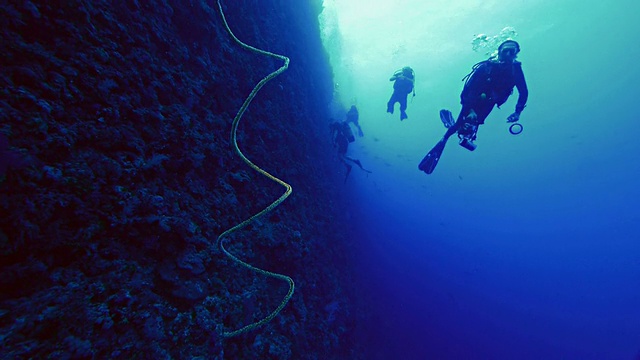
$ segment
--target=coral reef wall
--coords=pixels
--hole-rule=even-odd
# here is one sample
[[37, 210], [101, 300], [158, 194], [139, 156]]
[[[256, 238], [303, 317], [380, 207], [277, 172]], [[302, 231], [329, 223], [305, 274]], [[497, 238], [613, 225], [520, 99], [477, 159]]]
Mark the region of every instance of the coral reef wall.
[[288, 284], [265, 278], [235, 264], [222, 254], [216, 244], [217, 235], [255, 213], [282, 194], [283, 188], [253, 171], [241, 161], [230, 146], [231, 121], [257, 81], [281, 66], [280, 62], [241, 48], [227, 34], [214, 1], [194, 0], [73, 0], [50, 2], [8, 0], [1, 4], [0, 110], [0, 358], [307, 359], [355, 359], [353, 292], [349, 285], [350, 233], [345, 215], [348, 206], [337, 195], [343, 177], [328, 140], [327, 108], [332, 92], [331, 71], [319, 37], [318, 25], [319, 1], [279, 0], [229, 0], [222, 3], [232, 30], [244, 43], [290, 57], [290, 69], [262, 88], [239, 125], [238, 143], [250, 160], [293, 185], [293, 195], [272, 212], [230, 236], [229, 249], [239, 257], [259, 267], [291, 276], [297, 282], [293, 299], [273, 321], [255, 330], [233, 338], [221, 338], [222, 331], [232, 331], [268, 315], [286, 294]]

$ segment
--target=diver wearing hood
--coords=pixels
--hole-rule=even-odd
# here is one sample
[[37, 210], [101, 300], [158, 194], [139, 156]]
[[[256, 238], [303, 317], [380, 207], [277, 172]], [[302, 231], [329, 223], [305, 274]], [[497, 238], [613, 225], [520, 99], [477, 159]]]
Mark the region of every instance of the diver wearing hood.
[[447, 130], [444, 136], [424, 158], [419, 165], [419, 169], [428, 174], [432, 173], [450, 136], [457, 132], [460, 140], [460, 145], [471, 151], [475, 150], [476, 146], [474, 142], [479, 125], [484, 124], [484, 122], [495, 106], [499, 107], [504, 104], [513, 92], [513, 87], [517, 88], [519, 95], [515, 108], [515, 112], [507, 117], [507, 123], [514, 123], [509, 130], [513, 134], [517, 134], [522, 130], [522, 126], [517, 123], [528, 99], [528, 90], [520, 61], [515, 60], [520, 50], [519, 44], [513, 40], [506, 40], [499, 46], [497, 57], [492, 57], [474, 65], [471, 72], [462, 79], [465, 83], [461, 95], [462, 109], [454, 122], [451, 112], [444, 109], [440, 111], [440, 116]]
[[401, 69], [396, 71], [390, 79], [390, 81], [394, 81], [393, 89], [394, 90], [387, 104], [387, 112], [393, 114], [396, 101], [400, 104], [400, 120], [402, 121], [408, 117], [406, 113], [407, 103], [407, 95], [413, 91], [413, 96], [415, 96], [415, 91], [414, 87], [415, 79], [415, 74], [412, 68], [408, 66], [406, 66]]

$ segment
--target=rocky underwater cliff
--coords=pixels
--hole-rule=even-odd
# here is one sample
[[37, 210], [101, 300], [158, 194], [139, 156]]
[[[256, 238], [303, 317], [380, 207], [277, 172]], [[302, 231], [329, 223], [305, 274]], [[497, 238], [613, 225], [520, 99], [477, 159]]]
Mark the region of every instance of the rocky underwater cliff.
[[349, 263], [352, 253], [347, 203], [337, 195], [343, 179], [328, 134], [328, 107], [333, 91], [331, 70], [318, 33], [319, 1], [279, 0], [223, 0], [222, 8], [233, 32], [240, 40], [252, 46], [291, 58], [290, 68], [263, 86], [242, 118], [237, 131], [239, 147], [254, 164], [292, 185], [294, 193], [277, 208], [229, 235], [225, 245], [232, 254], [254, 266], [289, 276], [295, 281], [295, 293], [283, 310], [267, 324], [235, 336], [223, 335], [268, 316], [287, 295], [287, 284], [247, 269], [223, 254], [216, 240], [220, 234], [262, 210], [281, 195], [284, 188], [248, 167], [237, 155], [230, 140], [233, 118], [257, 82], [283, 65], [281, 61], [240, 47], [227, 32], [215, 0], [100, 1], [74, 0], [60, 2], [10, 1], [1, 3], [0, 114], [0, 359], [42, 358], [71, 359], [113, 358], [155, 359], [357, 359], [359, 354], [354, 335], [356, 315]]

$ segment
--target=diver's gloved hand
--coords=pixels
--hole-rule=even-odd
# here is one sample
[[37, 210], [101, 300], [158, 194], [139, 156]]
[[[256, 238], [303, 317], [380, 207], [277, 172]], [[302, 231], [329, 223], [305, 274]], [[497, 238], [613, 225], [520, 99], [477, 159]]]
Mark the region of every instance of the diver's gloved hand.
[[515, 112], [508, 116], [507, 121], [509, 123], [511, 123], [519, 121], [520, 114], [519, 112]]
[[363, 133], [361, 129], [358, 129], [358, 133], [359, 137], [363, 137]]
[[476, 112], [472, 109], [471, 109], [469, 113], [466, 117], [467, 120], [470, 121], [474, 122], [476, 121], [478, 117]]

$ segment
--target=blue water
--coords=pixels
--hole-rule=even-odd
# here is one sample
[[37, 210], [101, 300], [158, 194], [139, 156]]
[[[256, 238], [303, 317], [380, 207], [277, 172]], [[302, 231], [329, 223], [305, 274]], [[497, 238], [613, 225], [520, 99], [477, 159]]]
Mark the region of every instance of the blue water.
[[[359, 322], [357, 335], [370, 351], [365, 359], [636, 359], [640, 350], [640, 214], [638, 104], [640, 76], [640, 28], [636, 19], [640, 6], [634, 1], [599, 3], [537, 1], [506, 4], [488, 1], [459, 17], [453, 12], [430, 32], [427, 24], [411, 21], [423, 14], [446, 13], [433, 6], [413, 4], [411, 15], [389, 43], [390, 29], [366, 29], [366, 19], [353, 28], [343, 27], [344, 47], [329, 46], [344, 106], [357, 103], [365, 136], [349, 148], [349, 155], [359, 158], [374, 174], [354, 171], [342, 192], [353, 201], [352, 222], [357, 231], [359, 257], [354, 267], [358, 274], [362, 306], [371, 313]], [[457, 116], [462, 78], [485, 54], [471, 50], [470, 41], [476, 33], [496, 34], [505, 26], [514, 26], [523, 51], [519, 54], [531, 94], [520, 121], [525, 129], [520, 136], [509, 135], [505, 119], [514, 109], [517, 91], [501, 109], [495, 109], [478, 132], [477, 150], [469, 153], [451, 138], [434, 173], [429, 176], [417, 170], [418, 162], [446, 131], [438, 119], [438, 109], [448, 108]], [[409, 104], [407, 121], [384, 112], [392, 88], [387, 77], [406, 64], [416, 69], [416, 96]], [[367, 34], [378, 30], [378, 41], [369, 46]], [[462, 2], [440, 3], [453, 9], [464, 8]]]

